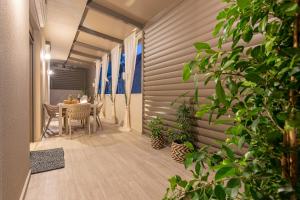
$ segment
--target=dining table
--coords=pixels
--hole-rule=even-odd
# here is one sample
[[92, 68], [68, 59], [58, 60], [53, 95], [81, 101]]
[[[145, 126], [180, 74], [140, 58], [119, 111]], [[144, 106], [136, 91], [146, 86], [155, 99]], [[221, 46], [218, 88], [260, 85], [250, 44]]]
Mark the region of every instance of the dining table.
[[[58, 103], [59, 111], [59, 117], [58, 115], [59, 123], [59, 135], [62, 136], [63, 132], [63, 110], [65, 109], [67, 110], [69, 106], [72, 106], [72, 104]], [[94, 134], [96, 131], [97, 126], [96, 113], [97, 105], [99, 104], [95, 103], [92, 103], [94, 104], [89, 103], [90, 107], [91, 105], [91, 109], [93, 112], [93, 123], [92, 130]], [[66, 131], [68, 131], [68, 124], [66, 121]]]

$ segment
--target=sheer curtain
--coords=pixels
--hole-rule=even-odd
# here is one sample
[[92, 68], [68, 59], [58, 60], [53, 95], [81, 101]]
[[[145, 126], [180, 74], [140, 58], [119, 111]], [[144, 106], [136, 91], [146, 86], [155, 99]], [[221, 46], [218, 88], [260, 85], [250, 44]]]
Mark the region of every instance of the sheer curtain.
[[103, 102], [102, 115], [103, 116], [105, 117], [105, 92], [106, 84], [108, 80], [107, 77], [108, 61], [108, 56], [106, 53], [103, 57], [102, 55], [102, 72], [101, 89], [101, 101]]
[[121, 52], [120, 45], [117, 45], [116, 47], [112, 49], [111, 53], [112, 71], [112, 108], [111, 119], [113, 123], [117, 123], [116, 118], [115, 100], [116, 96], [118, 81], [119, 72], [120, 66], [120, 60]]
[[94, 93], [95, 101], [99, 102], [97, 101], [99, 101], [98, 98], [98, 94], [99, 84], [100, 74], [101, 62], [100, 60], [96, 60], [95, 69], [96, 67], [95, 71], [96, 75], [95, 73], [95, 80], [94, 87], [95, 85], [94, 89], [95, 89]]
[[136, 33], [134, 32], [124, 40], [125, 58], [125, 98], [126, 102], [125, 109], [124, 122], [123, 126], [121, 130], [124, 131], [129, 131], [131, 130], [130, 119], [130, 107], [131, 93], [134, 74], [136, 62], [137, 48], [137, 42]]

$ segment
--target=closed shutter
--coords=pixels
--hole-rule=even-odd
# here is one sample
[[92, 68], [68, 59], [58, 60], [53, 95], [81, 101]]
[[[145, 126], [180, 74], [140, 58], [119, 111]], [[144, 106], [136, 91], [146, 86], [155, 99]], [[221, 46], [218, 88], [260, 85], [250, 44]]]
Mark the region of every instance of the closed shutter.
[[51, 74], [50, 83], [50, 88], [53, 89], [72, 90], [85, 90], [86, 88], [86, 70], [82, 69], [53, 69], [54, 74], [52, 76]]
[[[219, 0], [185, 0], [158, 20], [145, 28], [144, 53], [144, 70], [143, 77], [144, 81], [143, 85], [144, 93], [144, 104], [143, 133], [150, 134], [147, 124], [152, 117], [159, 116], [163, 118], [167, 127], [174, 127], [176, 119], [176, 107], [180, 104], [170, 105], [180, 95], [189, 92], [186, 97], [178, 99], [179, 103], [186, 101], [193, 96], [194, 90], [193, 80], [186, 82], [182, 82], [182, 69], [184, 63], [194, 58], [196, 52], [193, 46], [194, 43], [200, 41], [210, 43], [212, 47], [216, 47], [219, 39], [212, 37], [212, 32], [217, 22], [216, 15], [225, 5]], [[209, 125], [208, 120], [208, 116], [204, 116], [203, 119], [196, 121], [195, 128], [198, 145], [211, 145], [211, 149], [215, 150], [219, 148], [217, 141], [224, 140], [226, 137], [223, 131], [231, 125]], [[200, 104], [207, 103], [207, 97], [213, 94], [215, 86], [214, 82], [210, 82], [204, 87], [204, 76], [200, 74], [199, 81], [199, 94]], [[257, 36], [251, 45], [255, 45], [259, 41], [259, 37]], [[231, 45], [231, 41], [224, 45], [225, 49], [229, 49]]]

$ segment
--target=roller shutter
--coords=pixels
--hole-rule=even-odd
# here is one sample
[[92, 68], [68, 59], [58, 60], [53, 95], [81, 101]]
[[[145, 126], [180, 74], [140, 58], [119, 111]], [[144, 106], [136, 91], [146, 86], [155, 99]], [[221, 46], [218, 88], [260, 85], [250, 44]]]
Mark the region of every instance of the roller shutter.
[[[150, 132], [147, 124], [152, 117], [157, 116], [161, 116], [164, 120], [167, 127], [174, 127], [176, 118], [176, 106], [169, 105], [180, 95], [189, 91], [187, 97], [179, 99], [179, 103], [193, 96], [194, 86], [193, 81], [182, 82], [182, 69], [184, 63], [194, 58], [195, 54], [194, 43], [199, 41], [211, 43], [212, 47], [217, 46], [217, 38], [212, 37], [212, 31], [217, 22], [216, 17], [217, 13], [225, 6], [220, 0], [184, 0], [172, 10], [155, 22], [145, 28], [144, 49], [144, 54], [143, 87], [144, 93], [143, 102], [144, 106], [143, 123], [143, 132], [148, 135]], [[225, 140], [224, 130], [230, 125], [209, 125], [207, 115], [202, 120], [198, 120], [195, 125], [198, 145], [204, 144], [211, 145], [213, 150], [220, 148], [216, 141]], [[207, 103], [206, 97], [213, 95], [215, 86], [213, 81], [206, 86], [204, 86], [204, 76], [200, 76], [199, 83], [199, 89], [200, 103]], [[261, 37], [256, 36], [251, 46], [257, 44]], [[224, 45], [225, 50], [230, 48], [231, 41]]]
[[51, 74], [50, 83], [50, 88], [53, 89], [72, 90], [85, 90], [86, 86], [86, 70], [82, 69], [63, 69], [55, 68], [57, 69], [53, 69], [54, 74], [52, 76]]

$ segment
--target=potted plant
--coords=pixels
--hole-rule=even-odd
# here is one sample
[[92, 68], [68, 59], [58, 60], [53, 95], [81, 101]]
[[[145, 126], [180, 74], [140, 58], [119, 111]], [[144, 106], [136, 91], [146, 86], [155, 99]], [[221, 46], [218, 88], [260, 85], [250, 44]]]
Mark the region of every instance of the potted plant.
[[171, 155], [174, 160], [181, 163], [185, 160], [185, 156], [190, 150], [190, 149], [187, 144], [191, 144], [192, 140], [193, 140], [192, 129], [192, 107], [184, 103], [178, 107], [177, 112], [176, 128], [175, 129], [171, 129], [167, 132], [169, 132], [169, 137], [172, 143], [171, 146]]
[[160, 149], [164, 147], [164, 141], [162, 133], [163, 129], [164, 129], [162, 119], [159, 117], [155, 117], [148, 124], [151, 131], [151, 146], [155, 149]]

